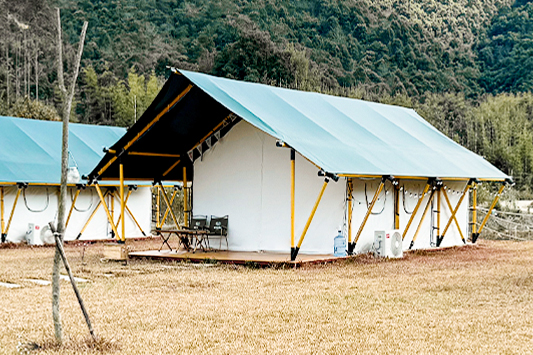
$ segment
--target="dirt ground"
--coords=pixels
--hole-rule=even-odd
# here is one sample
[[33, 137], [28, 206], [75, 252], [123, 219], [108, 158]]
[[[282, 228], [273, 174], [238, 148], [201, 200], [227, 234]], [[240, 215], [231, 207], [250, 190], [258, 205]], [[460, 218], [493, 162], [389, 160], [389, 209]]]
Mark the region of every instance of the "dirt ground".
[[[79, 285], [95, 329], [100, 338], [97, 344], [86, 341], [88, 332], [70, 284], [62, 281], [61, 307], [65, 343], [61, 349], [54, 345], [51, 315], [51, 287], [37, 285], [27, 279], [51, 279], [53, 251], [52, 247], [0, 249], [0, 282], [20, 284], [19, 288], [0, 287], [0, 354], [16, 354], [34, 343], [41, 348], [30, 353], [43, 354], [113, 353], [122, 354], [394, 354], [533, 354], [533, 242], [480, 241], [477, 245], [432, 252], [414, 252], [399, 260], [379, 260], [367, 255], [332, 264], [308, 266], [300, 268], [270, 268], [258, 269], [243, 266], [144, 261], [132, 261], [126, 265], [102, 261], [103, 245], [68, 245], [66, 249], [75, 275], [90, 280]], [[153, 247], [157, 242], [134, 242], [132, 247], [138, 250]]]

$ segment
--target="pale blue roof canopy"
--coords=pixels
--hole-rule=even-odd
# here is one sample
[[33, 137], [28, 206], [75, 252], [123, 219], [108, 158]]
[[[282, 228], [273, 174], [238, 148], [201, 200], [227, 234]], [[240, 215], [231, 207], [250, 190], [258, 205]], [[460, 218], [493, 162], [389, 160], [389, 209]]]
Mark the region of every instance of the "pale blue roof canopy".
[[[171, 76], [155, 100], [143, 116], [112, 149], [120, 153], [125, 148], [133, 150], [159, 149], [163, 152], [181, 154], [184, 158], [199, 140], [193, 137], [202, 137], [224, 119], [231, 112], [261, 130], [287, 144], [328, 173], [355, 176], [379, 176], [392, 175], [397, 177], [474, 178], [499, 181], [510, 178], [480, 156], [459, 145], [434, 128], [412, 109], [310, 92], [306, 92], [216, 77], [204, 74], [181, 70]], [[106, 165], [113, 157], [107, 154], [91, 174], [92, 178], [117, 178], [117, 162]], [[127, 178], [160, 178], [163, 168], [143, 160], [144, 171], [131, 171]], [[138, 138], [137, 134], [149, 125], [160, 112], [165, 112], [162, 117]], [[141, 164], [128, 155], [123, 167]], [[173, 99], [185, 92], [184, 96], [176, 103], [171, 104]], [[179, 168], [175, 175], [168, 175], [179, 181]], [[183, 158], [181, 164], [190, 164], [190, 160]], [[186, 86], [193, 84], [193, 88], [188, 92]], [[203, 145], [203, 151], [209, 149], [208, 145]], [[151, 171], [153, 175], [147, 176], [146, 170]], [[194, 159], [199, 157], [195, 152]]]
[[[44, 184], [60, 184], [60, 179], [62, 128], [62, 122], [17, 118], [0, 116], [0, 182]], [[125, 128], [79, 124], [70, 124], [69, 125], [69, 149], [70, 153], [69, 166], [77, 166], [80, 174], [88, 174], [104, 155], [103, 148], [112, 144], [120, 138], [126, 132]]]
[[213, 98], [256, 127], [285, 142], [326, 171], [331, 173], [433, 177], [455, 177], [497, 179], [505, 179], [509, 177], [483, 158], [451, 140], [428, 123], [412, 109], [309, 92], [305, 92], [245, 82], [241, 82], [185, 71], [180, 72]]

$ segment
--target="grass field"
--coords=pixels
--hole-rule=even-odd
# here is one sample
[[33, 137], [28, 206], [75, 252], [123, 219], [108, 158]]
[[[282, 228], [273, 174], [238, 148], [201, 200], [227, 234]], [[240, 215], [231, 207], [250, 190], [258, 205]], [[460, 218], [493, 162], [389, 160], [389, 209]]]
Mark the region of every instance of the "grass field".
[[[67, 253], [76, 276], [90, 279], [80, 288], [96, 331], [101, 338], [98, 344], [87, 343], [87, 330], [70, 284], [62, 282], [62, 312], [65, 343], [61, 350], [54, 346], [51, 316], [51, 288], [23, 280], [32, 278], [51, 279], [53, 248], [34, 248], [0, 249], [0, 282], [14, 282], [23, 286], [16, 289], [0, 288], [0, 353], [17, 354], [17, 343], [35, 342], [41, 346], [39, 354], [99, 353], [136, 354], [348, 354], [472, 354], [524, 354], [533, 352], [533, 242], [480, 241], [478, 245], [435, 252], [413, 252], [401, 260], [390, 261], [378, 260], [366, 255], [333, 264], [308, 266], [297, 269], [257, 269], [227, 265], [132, 261], [127, 266], [114, 262], [102, 262], [103, 245], [88, 245], [82, 262], [83, 246], [66, 246]], [[146, 241], [132, 246], [138, 250], [150, 247]]]

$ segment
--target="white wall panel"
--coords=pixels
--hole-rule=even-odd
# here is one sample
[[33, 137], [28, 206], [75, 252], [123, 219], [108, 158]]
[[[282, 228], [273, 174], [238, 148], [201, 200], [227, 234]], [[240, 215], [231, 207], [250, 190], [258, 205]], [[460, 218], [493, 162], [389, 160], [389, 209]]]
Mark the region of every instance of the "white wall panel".
[[[23, 240], [28, 229], [28, 223], [33, 223], [42, 226], [56, 220], [58, 203], [59, 187], [47, 187], [29, 186], [25, 192], [25, 196], [21, 193], [15, 210], [7, 238], [8, 241], [19, 242]], [[100, 200], [94, 188], [89, 187], [80, 193], [75, 205], [77, 209], [73, 211], [66, 231], [65, 240], [74, 240], [78, 235]], [[128, 202], [128, 206], [146, 234], [150, 235], [151, 221], [151, 192], [149, 187], [139, 187], [138, 191], [133, 191]], [[91, 240], [106, 239], [111, 237], [111, 229], [104, 210], [101, 206], [82, 236], [81, 240]], [[5, 187], [5, 205], [4, 218], [6, 227], [17, 190], [16, 186]], [[126, 214], [126, 238], [143, 236], [141, 232], [128, 214]], [[69, 188], [67, 200], [67, 216], [76, 191], [74, 188]], [[120, 213], [120, 201], [115, 198], [114, 207], [115, 223]], [[101, 187], [104, 192], [105, 187]]]
[[[243, 250], [290, 251], [290, 149], [276, 147], [274, 139], [243, 121], [237, 124], [222, 140], [204, 154], [203, 159], [195, 160], [195, 174], [193, 186], [195, 215], [229, 215], [229, 247], [233, 250]], [[301, 248], [301, 252], [316, 253], [332, 253], [334, 236], [343, 219], [344, 184], [341, 179], [338, 183], [331, 181], [328, 186]], [[297, 242], [322, 186], [323, 179], [317, 176], [318, 168], [297, 154], [296, 159], [296, 183], [295, 238]]]

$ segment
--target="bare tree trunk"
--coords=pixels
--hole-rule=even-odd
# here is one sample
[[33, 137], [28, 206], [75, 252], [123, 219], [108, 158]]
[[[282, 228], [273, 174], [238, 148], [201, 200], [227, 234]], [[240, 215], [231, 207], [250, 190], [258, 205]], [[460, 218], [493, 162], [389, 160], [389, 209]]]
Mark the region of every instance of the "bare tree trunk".
[[20, 90], [19, 83], [19, 75], [20, 55], [20, 45], [18, 45], [16, 49], [15, 58], [15, 63], [14, 67], [15, 71], [15, 94], [16, 102], [19, 98], [19, 88]]
[[[62, 344], [62, 327], [59, 304], [60, 304], [60, 264], [61, 260], [59, 248], [56, 248], [54, 257], [52, 281], [52, 308], [54, 328], [54, 333], [57, 343]], [[58, 215], [57, 225], [56, 229], [59, 234], [62, 243], [63, 237], [63, 226], [64, 214], [63, 212], [65, 199], [62, 193], [63, 177], [64, 173], [63, 151], [66, 147], [68, 155], [68, 119], [63, 112], [62, 156], [61, 165], [61, 185], [59, 198]], [[61, 98], [63, 106], [65, 106], [66, 94], [66, 90], [64, 86], [62, 48], [62, 35], [60, 13], [60, 11], [58, 7], [57, 11], [58, 47], [58, 82], [61, 93]], [[65, 122], [65, 118], [67, 118], [66, 125]], [[65, 127], [67, 128], [65, 134]], [[66, 143], [65, 140], [65, 136], [66, 134]]]
[[7, 107], [9, 110], [10, 106], [10, 67], [9, 48], [9, 43], [6, 43], [6, 68], [7, 72], [6, 76], [7, 96]]
[[24, 31], [22, 47], [23, 45], [23, 81], [24, 85], [23, 96], [27, 98], [27, 91], [28, 85], [27, 74], [28, 70], [27, 69], [28, 65], [27, 56], [27, 50], [26, 35], [26, 31], [25, 33]]
[[61, 25], [60, 10], [58, 7], [57, 12], [58, 40], [58, 82], [62, 97], [62, 119], [63, 123], [62, 138], [61, 173], [61, 182], [58, 211], [57, 226], [56, 230], [59, 236], [55, 253], [53, 269], [52, 298], [52, 306], [55, 336], [58, 343], [62, 343], [62, 337], [61, 320], [59, 310], [60, 293], [59, 276], [61, 256], [60, 251], [61, 250], [64, 236], [67, 193], [68, 151], [68, 141], [69, 131], [68, 127], [73, 98], [75, 90], [75, 85], [78, 75], [86, 32], [88, 23], [84, 22], [80, 38], [76, 62], [75, 70], [70, 88], [70, 93], [67, 93], [64, 80], [62, 50], [62, 34]]
[[89, 329], [89, 331], [94, 341], [98, 340], [97, 339], [93, 329], [81, 295], [77, 287], [77, 285], [66, 256], [63, 246], [63, 242], [59, 234], [55, 231], [53, 227], [52, 222], [50, 222], [49, 225], [54, 234], [55, 239], [57, 247], [56, 249], [59, 253], [69, 277], [72, 286], [79, 303]]
[[36, 84], [35, 93], [35, 100], [38, 101], [39, 99], [39, 80], [38, 65], [38, 61], [39, 49], [37, 44], [36, 42], [35, 59], [35, 86]]

